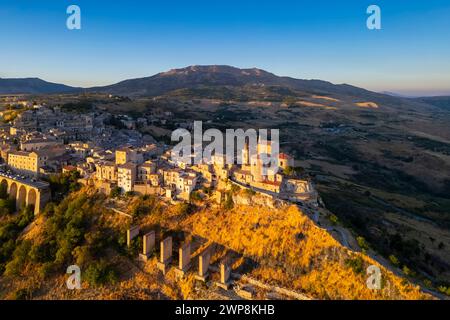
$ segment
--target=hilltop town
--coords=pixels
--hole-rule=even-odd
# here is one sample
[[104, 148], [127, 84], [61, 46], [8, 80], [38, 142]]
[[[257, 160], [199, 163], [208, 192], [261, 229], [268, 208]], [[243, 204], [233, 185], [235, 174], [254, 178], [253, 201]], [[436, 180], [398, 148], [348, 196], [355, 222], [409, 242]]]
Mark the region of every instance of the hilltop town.
[[[15, 119], [1, 128], [1, 175], [10, 180], [8, 190], [10, 197], [16, 198], [18, 209], [25, 205], [36, 205], [36, 200], [23, 195], [20, 188], [15, 187], [13, 181], [25, 185], [39, 184], [39, 193], [46, 193], [45, 181], [48, 176], [76, 171], [79, 175], [79, 181], [86, 185], [93, 185], [99, 191], [107, 195], [112, 193], [143, 195], [155, 195], [173, 200], [188, 201], [194, 192], [204, 190], [213, 191], [218, 203], [224, 200], [227, 181], [265, 195], [270, 198], [317, 206], [317, 194], [310, 180], [295, 171], [293, 158], [284, 152], [278, 155], [278, 170], [268, 175], [262, 175], [262, 161], [251, 161], [248, 148], [241, 151], [245, 160], [242, 165], [227, 164], [223, 154], [215, 154], [209, 163], [192, 165], [188, 162], [172, 160], [170, 146], [157, 142], [151, 135], [143, 135], [135, 129], [153, 120], [144, 117], [134, 120], [125, 116], [116, 123], [110, 123], [112, 115], [105, 111], [84, 113], [64, 111], [60, 106], [31, 105], [25, 101], [18, 102], [26, 108]], [[268, 142], [258, 142], [258, 153], [271, 153]], [[40, 197], [41, 203], [35, 208], [43, 208], [50, 197]]]

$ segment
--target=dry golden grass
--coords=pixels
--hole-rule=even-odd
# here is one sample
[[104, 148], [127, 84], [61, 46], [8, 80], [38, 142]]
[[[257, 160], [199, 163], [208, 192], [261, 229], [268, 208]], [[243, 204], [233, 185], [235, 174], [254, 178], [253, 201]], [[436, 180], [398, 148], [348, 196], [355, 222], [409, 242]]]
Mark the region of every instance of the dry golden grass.
[[[152, 228], [159, 226], [168, 230], [179, 230], [205, 239], [205, 243], [194, 251], [199, 252], [209, 243], [214, 242], [227, 249], [234, 251], [237, 258], [233, 263], [233, 269], [242, 268], [241, 272], [268, 284], [280, 286], [303, 293], [314, 298], [323, 299], [424, 299], [430, 297], [421, 293], [418, 288], [380, 266], [385, 284], [382, 290], [375, 291], [367, 288], [365, 269], [372, 264], [379, 265], [367, 256], [352, 252], [342, 246], [326, 231], [318, 227], [295, 206], [272, 209], [265, 207], [238, 206], [226, 212], [218, 208], [206, 208], [190, 214], [182, 213], [177, 205], [165, 205], [134, 220], [143, 228]], [[32, 278], [33, 270], [25, 270], [24, 274], [30, 275], [24, 281], [38, 281], [32, 285], [37, 288], [36, 297], [44, 299], [172, 299], [185, 299], [195, 296], [192, 277], [188, 277], [180, 281], [171, 273], [163, 280], [156, 270], [155, 259], [141, 270], [125, 257], [115, 256], [122, 269], [120, 283], [102, 288], [87, 288], [78, 294], [68, 293], [64, 288], [64, 277], [58, 276], [45, 284], [43, 288], [39, 290], [38, 279]], [[130, 219], [105, 211], [100, 218], [99, 223], [109, 225], [118, 232], [123, 233]], [[362, 259], [363, 267], [359, 273], [346, 264], [347, 259]], [[218, 261], [223, 258], [225, 251], [219, 248], [213, 256], [213, 261]], [[16, 282], [9, 292], [14, 292], [16, 288], [30, 287], [29, 283]], [[30, 228], [28, 236], [33, 235], [32, 239], [39, 239], [39, 229]], [[130, 208], [136, 207], [139, 200], [135, 200], [130, 203]], [[254, 261], [248, 264], [243, 261]]]
[[373, 102], [361, 102], [359, 103], [355, 103], [356, 106], [364, 108], [378, 109], [379, 108], [378, 104], [377, 104]]
[[337, 108], [318, 103], [307, 101], [297, 101], [297, 104], [307, 107], [315, 107], [322, 108], [328, 110], [337, 110]]
[[312, 95], [311, 98], [316, 99], [320, 99], [334, 102], [338, 102], [341, 100], [333, 98], [326, 96]]
[[[201, 212], [189, 218], [193, 233], [209, 239], [240, 253], [254, 260], [257, 266], [250, 274], [264, 282], [278, 285], [304, 292], [316, 298], [323, 299], [423, 299], [429, 297], [420, 292], [418, 287], [412, 285], [388, 271], [370, 258], [362, 254], [352, 252], [343, 247], [324, 230], [319, 228], [295, 206], [281, 209], [257, 208], [240, 206], [228, 212], [223, 212], [211, 210]], [[367, 288], [365, 269], [373, 263], [381, 268], [385, 284], [382, 290], [371, 290]], [[362, 259], [364, 266], [363, 272], [357, 274], [351, 268], [346, 266], [346, 260], [358, 258]]]

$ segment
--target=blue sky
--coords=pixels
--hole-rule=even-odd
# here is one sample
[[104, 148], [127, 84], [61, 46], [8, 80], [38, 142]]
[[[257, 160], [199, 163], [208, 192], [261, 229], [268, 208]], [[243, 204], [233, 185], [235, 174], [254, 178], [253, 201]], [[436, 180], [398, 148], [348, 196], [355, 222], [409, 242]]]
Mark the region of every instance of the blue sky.
[[[348, 83], [378, 91], [391, 91], [409, 94], [450, 94], [450, 2], [446, 0], [348, 0], [344, 1], [306, 0], [249, 1], [241, 0], [211, 1], [195, 0], [126, 1], [86, 0], [0, 0], [0, 77], [39, 77], [46, 80], [80, 86], [106, 85], [130, 78], [149, 76], [161, 71], [190, 65], [225, 64], [240, 67], [258, 67], [277, 74], [307, 79], [322, 79], [337, 83]], [[366, 9], [371, 4], [380, 5], [382, 12], [382, 30], [372, 32], [366, 28]], [[79, 5], [82, 12], [82, 29], [71, 31], [66, 28], [66, 8], [73, 3]]]

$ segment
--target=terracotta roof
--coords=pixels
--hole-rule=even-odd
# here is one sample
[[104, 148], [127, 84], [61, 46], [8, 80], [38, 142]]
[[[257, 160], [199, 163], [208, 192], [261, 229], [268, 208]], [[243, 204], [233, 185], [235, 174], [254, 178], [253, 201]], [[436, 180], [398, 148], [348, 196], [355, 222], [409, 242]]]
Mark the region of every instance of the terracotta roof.
[[275, 181], [273, 181], [265, 180], [261, 182], [264, 184], [279, 186], [281, 185], [281, 182]]
[[23, 156], [30, 156], [30, 154], [35, 153], [37, 152], [33, 152], [19, 151], [10, 151], [9, 154]]
[[130, 169], [134, 169], [136, 166], [135, 164], [129, 163], [125, 163], [127, 164], [119, 165], [118, 168]]

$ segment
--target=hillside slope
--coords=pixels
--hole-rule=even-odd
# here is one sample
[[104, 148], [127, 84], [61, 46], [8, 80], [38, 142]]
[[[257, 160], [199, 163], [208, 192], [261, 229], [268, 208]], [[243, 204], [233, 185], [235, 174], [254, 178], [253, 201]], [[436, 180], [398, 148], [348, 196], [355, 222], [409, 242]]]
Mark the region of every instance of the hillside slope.
[[[164, 278], [156, 267], [159, 251], [145, 264], [136, 261], [142, 239], [133, 240], [132, 248], [127, 249], [125, 242], [126, 229], [132, 225], [139, 225], [142, 231], [155, 230], [158, 237], [171, 234], [174, 239], [174, 260], [179, 244], [188, 238], [193, 244], [192, 254], [194, 258], [207, 244], [215, 244], [216, 249], [211, 262], [215, 268], [225, 255], [235, 257], [232, 264], [233, 272], [259, 281], [267, 285], [280, 287], [317, 299], [430, 299], [429, 295], [420, 292], [419, 288], [382, 267], [382, 290], [369, 290], [366, 285], [366, 268], [375, 262], [363, 254], [352, 252], [343, 247], [325, 231], [315, 226], [312, 221], [294, 206], [275, 209], [264, 207], [237, 206], [230, 210], [207, 206], [170, 205], [151, 197], [139, 198], [128, 198], [129, 204], [127, 212], [132, 215], [131, 219], [105, 208], [107, 199], [91, 190], [83, 188], [80, 192], [72, 194], [57, 206], [49, 206], [18, 238], [15, 249], [5, 266], [5, 273], [0, 279], [0, 298], [65, 299], [180, 299], [195, 298], [214, 299], [231, 297], [235, 294], [231, 291], [226, 294], [211, 285], [198, 287], [194, 282], [192, 274], [181, 280], [176, 277], [173, 268]], [[81, 267], [83, 274], [82, 290], [67, 290], [64, 284], [66, 266], [76, 263]], [[196, 265], [194, 261], [191, 272], [195, 272]], [[212, 276], [217, 280], [217, 273], [213, 271]]]
[[436, 97], [427, 97], [417, 98], [416, 100], [421, 102], [436, 106], [444, 110], [450, 111], [450, 96], [438, 96]]
[[61, 84], [53, 83], [42, 80], [38, 78], [16, 78], [12, 79], [0, 78], [0, 94], [43, 94], [66, 93], [72, 93], [81, 91], [81, 88], [77, 88], [68, 86]]
[[[254, 260], [258, 266], [250, 273], [261, 281], [272, 283], [302, 292], [318, 299], [422, 299], [427, 297], [416, 287], [382, 267], [370, 258], [360, 253], [351, 252], [340, 244], [326, 231], [319, 228], [295, 206], [280, 209], [256, 208], [241, 206], [227, 212], [203, 211], [189, 219], [192, 224], [193, 232], [243, 254]], [[366, 283], [366, 268], [370, 265], [377, 265], [382, 269], [383, 290], [368, 290]]]
[[318, 80], [307, 80], [278, 76], [272, 73], [257, 68], [247, 69], [242, 69], [224, 65], [206, 65], [204, 66], [190, 66], [179, 69], [173, 69], [169, 71], [156, 74], [155, 76], [126, 80], [109, 86], [90, 88], [90, 91], [104, 92], [116, 94], [136, 96], [155, 96], [167, 94], [171, 91], [181, 89], [189, 89], [203, 87], [216, 87], [220, 86], [241, 87], [247, 85], [272, 86], [277, 86], [323, 94], [334, 94], [356, 96], [369, 96], [383, 97], [390, 100], [391, 97], [376, 93], [346, 84], [341, 84], [337, 85], [326, 81]]

